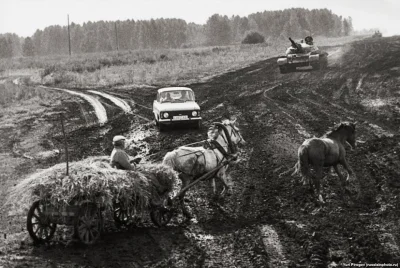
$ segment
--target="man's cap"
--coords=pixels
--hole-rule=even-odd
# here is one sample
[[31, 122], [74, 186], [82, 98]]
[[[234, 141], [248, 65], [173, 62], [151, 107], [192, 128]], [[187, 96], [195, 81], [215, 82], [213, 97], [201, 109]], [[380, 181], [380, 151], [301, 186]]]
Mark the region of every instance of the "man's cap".
[[122, 140], [126, 140], [126, 137], [125, 137], [121, 135], [116, 135], [118, 136], [114, 136], [113, 141], [114, 142], [116, 142]]

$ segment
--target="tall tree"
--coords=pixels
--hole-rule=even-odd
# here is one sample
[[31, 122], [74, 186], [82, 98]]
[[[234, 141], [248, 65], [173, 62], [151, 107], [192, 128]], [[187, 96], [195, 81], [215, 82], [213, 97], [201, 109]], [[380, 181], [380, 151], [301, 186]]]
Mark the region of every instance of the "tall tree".
[[10, 58], [13, 56], [12, 43], [11, 39], [7, 37], [1, 36], [0, 37], [0, 58]]
[[226, 45], [230, 43], [232, 38], [230, 25], [229, 20], [227, 16], [222, 16], [217, 14], [213, 14], [208, 20], [206, 24], [206, 28], [207, 40], [208, 44], [213, 45]]
[[185, 33], [187, 37], [187, 40], [185, 45], [190, 47], [195, 46], [200, 46], [205, 44], [207, 39], [206, 35], [205, 28], [203, 25], [199, 25], [194, 23], [189, 23], [187, 26], [186, 32]]
[[35, 50], [35, 55], [42, 55], [43, 53], [42, 41], [43, 31], [41, 30], [37, 30], [34, 34], [32, 38]]
[[33, 41], [30, 37], [26, 37], [23, 44], [23, 55], [26, 56], [34, 56], [35, 50], [34, 43], [33, 45]]
[[350, 17], [343, 19], [343, 34], [346, 36], [350, 35], [352, 33], [353, 29], [352, 22], [352, 18]]

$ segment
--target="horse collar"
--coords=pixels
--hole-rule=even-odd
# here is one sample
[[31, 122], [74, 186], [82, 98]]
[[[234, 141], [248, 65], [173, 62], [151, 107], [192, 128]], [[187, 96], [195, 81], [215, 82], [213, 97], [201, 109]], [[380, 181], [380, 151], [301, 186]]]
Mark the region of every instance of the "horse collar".
[[234, 152], [235, 154], [235, 149], [232, 142], [231, 137], [228, 130], [224, 124], [217, 122], [213, 124], [217, 126], [217, 127], [221, 127], [223, 130], [225, 134], [226, 140], [227, 138], [228, 147], [228, 151], [233, 154]]
[[225, 150], [221, 144], [215, 140], [211, 140], [210, 143], [216, 147], [221, 153], [225, 158], [228, 158], [229, 157], [229, 153]]

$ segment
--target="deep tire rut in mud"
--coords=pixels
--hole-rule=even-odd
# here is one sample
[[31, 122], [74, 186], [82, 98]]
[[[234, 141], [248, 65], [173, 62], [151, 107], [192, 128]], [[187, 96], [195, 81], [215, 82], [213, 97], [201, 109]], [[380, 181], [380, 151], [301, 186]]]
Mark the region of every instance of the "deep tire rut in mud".
[[[103, 128], [79, 129], [69, 134], [75, 159], [93, 154], [109, 153], [111, 137], [116, 134], [130, 134], [139, 129], [150, 133], [141, 140], [147, 145], [151, 161], [161, 161], [165, 153], [179, 146], [206, 139], [207, 126], [224, 118], [237, 117], [243, 137], [247, 142], [239, 162], [230, 168], [230, 175], [234, 183], [232, 194], [212, 201], [209, 183], [205, 182], [189, 190], [186, 201], [198, 223], [186, 223], [181, 215], [173, 219], [170, 225], [162, 228], [153, 228], [145, 218], [144, 226], [121, 232], [111, 230], [100, 243], [89, 248], [53, 246], [32, 248], [29, 244], [10, 251], [10, 256], [22, 255], [26, 259], [13, 261], [6, 257], [0, 257], [10, 263], [28, 264], [39, 267], [39, 260], [58, 264], [62, 267], [136, 267], [329, 267], [355, 262], [368, 263], [396, 263], [400, 261], [399, 244], [399, 191], [400, 155], [399, 122], [400, 66], [398, 62], [400, 55], [400, 38], [367, 39], [340, 47], [325, 48], [332, 53], [327, 70], [315, 71], [300, 70], [282, 75], [276, 67], [276, 58], [264, 60], [243, 69], [224, 74], [204, 83], [189, 85], [194, 91], [203, 111], [204, 122], [202, 129], [172, 128], [159, 134], [154, 124], [128, 114], [116, 113]], [[336, 122], [357, 121], [357, 148], [352, 151], [347, 147], [348, 160], [357, 177], [349, 183], [348, 193], [342, 194], [338, 176], [328, 169], [323, 180], [323, 194], [327, 203], [322, 206], [317, 204], [306, 186], [302, 185], [298, 177], [283, 174], [297, 162], [297, 148], [307, 138], [324, 135]], [[152, 120], [151, 104], [155, 95], [155, 88], [132, 89], [97, 89], [129, 102], [134, 113]], [[82, 146], [82, 139], [91, 146]], [[387, 50], [378, 49], [383, 45]]]

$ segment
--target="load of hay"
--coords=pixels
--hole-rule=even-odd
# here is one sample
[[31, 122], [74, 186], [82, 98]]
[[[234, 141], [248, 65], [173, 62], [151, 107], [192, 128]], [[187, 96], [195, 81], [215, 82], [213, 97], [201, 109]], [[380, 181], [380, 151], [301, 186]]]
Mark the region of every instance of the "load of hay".
[[69, 176], [65, 176], [66, 170], [65, 163], [59, 164], [31, 175], [22, 181], [11, 190], [7, 204], [22, 206], [26, 208], [30, 206], [35, 200], [44, 200], [53, 206], [61, 210], [69, 205], [76, 205], [83, 201], [87, 201], [95, 203], [110, 210], [113, 210], [113, 202], [117, 201], [122, 202], [130, 209], [137, 211], [143, 211], [151, 205], [159, 203], [160, 198], [172, 193], [176, 186], [178, 179], [177, 173], [167, 166], [160, 164], [150, 164], [138, 165], [137, 171], [127, 171], [115, 169], [110, 166], [108, 162], [108, 158], [102, 157], [93, 157], [84, 160], [70, 163], [69, 172]]

